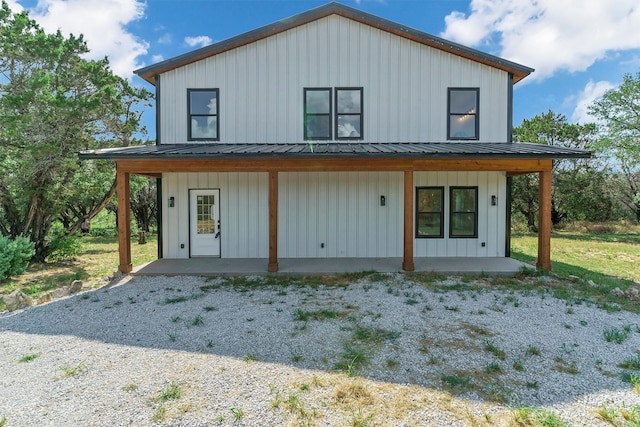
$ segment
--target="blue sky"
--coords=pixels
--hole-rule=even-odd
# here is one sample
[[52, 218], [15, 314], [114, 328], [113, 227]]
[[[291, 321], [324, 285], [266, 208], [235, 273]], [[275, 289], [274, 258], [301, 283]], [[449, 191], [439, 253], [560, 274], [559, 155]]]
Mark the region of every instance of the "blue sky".
[[[587, 115], [587, 106], [605, 91], [619, 85], [625, 73], [640, 72], [640, 2], [635, 0], [343, 0], [344, 4], [422, 31], [535, 68], [535, 72], [517, 85], [514, 95], [514, 124], [549, 110], [563, 114], [572, 122], [586, 123], [593, 120]], [[132, 74], [133, 70], [245, 32], [327, 3], [327, 1], [301, 0], [7, 0], [13, 10], [26, 9], [48, 32], [61, 29], [63, 33], [84, 34], [93, 57], [109, 56], [114, 72], [131, 79], [132, 83], [153, 90], [152, 86]], [[145, 114], [153, 138], [153, 112]]]

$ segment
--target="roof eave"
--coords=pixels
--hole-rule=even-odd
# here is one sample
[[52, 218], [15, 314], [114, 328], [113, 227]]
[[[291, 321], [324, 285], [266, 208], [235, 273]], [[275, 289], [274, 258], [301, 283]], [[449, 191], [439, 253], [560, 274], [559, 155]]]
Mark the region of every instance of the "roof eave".
[[155, 76], [189, 64], [288, 30], [328, 16], [334, 14], [350, 19], [411, 40], [444, 51], [500, 69], [512, 74], [516, 83], [532, 73], [534, 69], [495, 56], [425, 33], [338, 3], [332, 2], [296, 15], [222, 41], [134, 71], [138, 75], [155, 86]]

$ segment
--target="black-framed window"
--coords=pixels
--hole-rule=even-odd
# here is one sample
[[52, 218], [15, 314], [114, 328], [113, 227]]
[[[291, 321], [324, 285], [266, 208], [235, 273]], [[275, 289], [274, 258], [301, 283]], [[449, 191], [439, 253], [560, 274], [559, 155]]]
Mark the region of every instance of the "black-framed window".
[[416, 238], [440, 238], [444, 237], [444, 187], [416, 187]]
[[478, 187], [450, 187], [450, 208], [449, 237], [454, 238], [476, 238], [478, 235]]
[[188, 101], [188, 141], [208, 140], [219, 141], [219, 89], [187, 89]]
[[332, 106], [332, 93], [331, 88], [305, 88], [303, 92], [304, 100], [304, 140], [330, 140], [332, 128], [331, 126]]
[[479, 140], [479, 88], [448, 88], [448, 139], [453, 140]]
[[346, 88], [335, 88], [336, 117], [335, 122], [335, 136], [336, 140], [358, 140], [363, 139], [363, 87]]

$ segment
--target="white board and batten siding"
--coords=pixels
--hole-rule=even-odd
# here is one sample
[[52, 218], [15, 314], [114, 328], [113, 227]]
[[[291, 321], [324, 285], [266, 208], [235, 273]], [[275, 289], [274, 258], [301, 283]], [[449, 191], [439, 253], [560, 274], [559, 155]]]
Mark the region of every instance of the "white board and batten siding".
[[[282, 258], [403, 257], [403, 174], [398, 172], [283, 172], [279, 174], [278, 233], [278, 256]], [[220, 189], [221, 258], [268, 258], [268, 175], [264, 173], [242, 173], [168, 173], [163, 175], [163, 220], [164, 228], [163, 253], [166, 258], [189, 258], [189, 223], [188, 200], [190, 189]], [[414, 172], [414, 186], [445, 186], [445, 237], [437, 239], [414, 239], [415, 257], [504, 257], [505, 241], [505, 174], [496, 172]], [[448, 204], [450, 186], [478, 186], [478, 239], [452, 239], [448, 237], [449, 215]], [[497, 206], [490, 206], [491, 195], [497, 196]], [[175, 197], [175, 207], [168, 207], [169, 197]], [[385, 206], [381, 206], [380, 196], [385, 196]]]
[[[221, 258], [268, 258], [268, 173], [211, 173], [165, 173], [162, 178], [163, 204], [162, 216], [163, 226], [163, 257], [172, 259], [189, 258], [189, 190], [198, 189], [220, 189], [221, 254]], [[168, 207], [169, 197], [174, 197], [174, 207]]]
[[[501, 172], [414, 172], [414, 186], [419, 187], [444, 187], [445, 200], [444, 205], [444, 238], [414, 238], [414, 257], [505, 257], [506, 226], [506, 175]], [[449, 187], [478, 186], [478, 238], [449, 238]], [[491, 195], [496, 195], [497, 204], [492, 207], [491, 202]]]
[[161, 144], [187, 143], [187, 88], [219, 88], [220, 143], [298, 143], [303, 141], [303, 87], [363, 87], [364, 142], [444, 142], [447, 138], [447, 88], [452, 87], [478, 87], [480, 91], [479, 119], [480, 142], [507, 142], [508, 76], [504, 71], [427, 46], [336, 15], [332, 15], [164, 73], [160, 79]]
[[[284, 258], [387, 257], [401, 257], [403, 248], [403, 174], [398, 172], [292, 172], [279, 174], [279, 192], [278, 256]], [[380, 196], [385, 196], [385, 206], [380, 205]]]

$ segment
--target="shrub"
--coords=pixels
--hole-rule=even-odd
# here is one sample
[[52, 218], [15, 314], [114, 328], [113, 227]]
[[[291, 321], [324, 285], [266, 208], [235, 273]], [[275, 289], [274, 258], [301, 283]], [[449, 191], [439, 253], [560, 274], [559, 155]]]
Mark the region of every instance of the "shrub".
[[6, 237], [0, 237], [0, 280], [1, 280], [24, 273], [29, 263], [35, 252], [33, 243], [28, 238], [20, 236], [13, 241]]
[[48, 261], [57, 262], [74, 259], [79, 253], [81, 246], [81, 238], [78, 236], [67, 236], [62, 226], [54, 226], [50, 232], [49, 249]]

